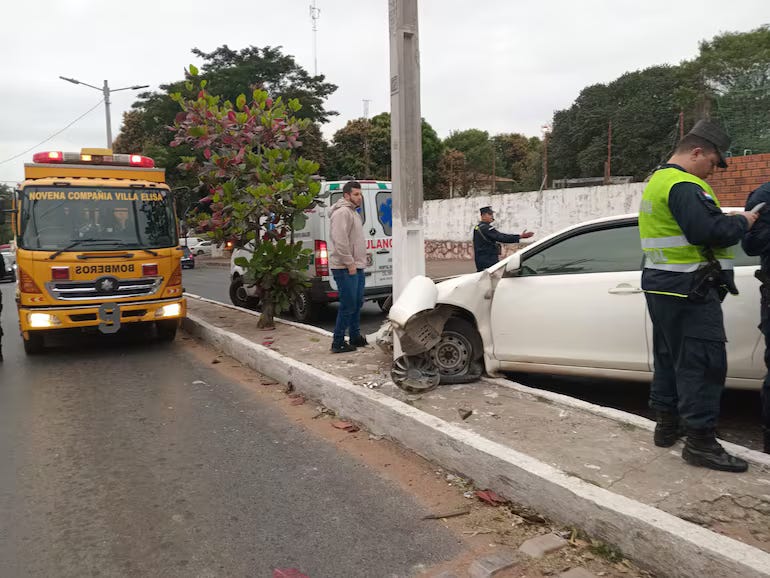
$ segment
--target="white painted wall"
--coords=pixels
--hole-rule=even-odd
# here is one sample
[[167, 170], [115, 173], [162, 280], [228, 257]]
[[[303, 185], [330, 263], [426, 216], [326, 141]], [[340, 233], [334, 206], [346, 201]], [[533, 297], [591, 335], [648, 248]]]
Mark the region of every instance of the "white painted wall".
[[545, 190], [541, 192], [532, 192], [425, 201], [423, 217], [425, 228], [425, 239], [433, 241], [470, 241], [472, 228], [479, 221], [479, 207], [490, 205], [494, 209], [497, 229], [505, 233], [519, 233], [525, 229], [536, 232], [536, 239], [577, 223], [601, 217], [637, 212], [643, 189], [646, 183], [630, 183], [629, 184], [563, 189]]

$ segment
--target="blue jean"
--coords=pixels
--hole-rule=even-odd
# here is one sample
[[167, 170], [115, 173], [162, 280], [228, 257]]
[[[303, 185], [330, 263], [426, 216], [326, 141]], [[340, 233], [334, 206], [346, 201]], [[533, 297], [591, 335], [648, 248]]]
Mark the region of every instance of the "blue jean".
[[360, 311], [363, 303], [365, 280], [364, 269], [359, 268], [355, 275], [350, 275], [347, 269], [331, 269], [339, 294], [339, 307], [333, 337], [333, 344], [338, 345], [343, 344], [346, 331], [348, 331], [350, 338], [360, 336]]

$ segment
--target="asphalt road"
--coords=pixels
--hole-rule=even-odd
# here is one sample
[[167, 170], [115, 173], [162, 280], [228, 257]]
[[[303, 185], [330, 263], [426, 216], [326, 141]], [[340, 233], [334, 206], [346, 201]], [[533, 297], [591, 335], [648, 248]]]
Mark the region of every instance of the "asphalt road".
[[[200, 266], [193, 269], [187, 269], [183, 271], [183, 282], [186, 291], [225, 303], [232, 304], [229, 295], [229, 287], [230, 283], [228, 269], [224, 267], [210, 266]], [[385, 315], [375, 302], [367, 301], [362, 308], [361, 317], [361, 327], [363, 335], [376, 332], [380, 327], [385, 319]], [[321, 307], [317, 319], [313, 324], [326, 330], [333, 331], [337, 313], [338, 304], [334, 303]], [[287, 312], [281, 316], [291, 320], [291, 314]]]
[[197, 345], [182, 339], [167, 345], [156, 344], [146, 333], [112, 336], [80, 336], [59, 340], [43, 356], [25, 357], [18, 334], [11, 285], [0, 285], [6, 308], [2, 315], [4, 363], [0, 363], [0, 577], [165, 576], [272, 576], [275, 568], [296, 568], [312, 577], [410, 576], [419, 563], [429, 565], [454, 557], [461, 549], [457, 538], [439, 525], [422, 522], [423, 507], [399, 485], [386, 480], [369, 467], [260, 402], [248, 384], [225, 373], [195, 353]]

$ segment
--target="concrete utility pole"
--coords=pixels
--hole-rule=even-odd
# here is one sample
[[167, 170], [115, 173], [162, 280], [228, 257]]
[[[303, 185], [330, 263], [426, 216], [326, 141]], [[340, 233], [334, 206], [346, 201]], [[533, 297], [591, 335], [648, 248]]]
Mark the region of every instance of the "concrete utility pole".
[[[393, 196], [393, 226], [392, 233], [393, 251], [393, 301], [397, 299], [409, 281], [416, 276], [425, 274], [424, 233], [422, 218], [423, 196], [420, 91], [420, 71], [417, 0], [389, 0], [390, 57], [391, 73], [391, 144]], [[394, 339], [394, 359], [401, 354], [399, 343]]]
[[112, 133], [111, 128], [110, 93], [125, 90], [137, 90], [150, 87], [147, 85], [137, 85], [115, 89], [110, 89], [107, 80], [104, 80], [103, 87], [100, 88], [78, 80], [71, 78], [61, 76], [58, 78], [74, 84], [82, 85], [101, 91], [103, 94], [105, 106], [106, 124], [107, 146], [108, 149], [112, 149]]

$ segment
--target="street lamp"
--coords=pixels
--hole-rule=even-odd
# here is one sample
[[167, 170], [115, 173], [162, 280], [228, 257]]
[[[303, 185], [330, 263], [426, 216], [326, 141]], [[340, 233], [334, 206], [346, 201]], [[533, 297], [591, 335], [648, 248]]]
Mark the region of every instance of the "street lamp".
[[71, 78], [60, 76], [58, 77], [68, 82], [79, 85], [84, 85], [102, 92], [104, 97], [106, 120], [107, 144], [107, 148], [112, 149], [111, 119], [110, 112], [110, 93], [129, 89], [136, 90], [150, 87], [147, 85], [137, 85], [115, 89], [110, 89], [107, 80], [104, 80], [104, 84], [102, 88]]

